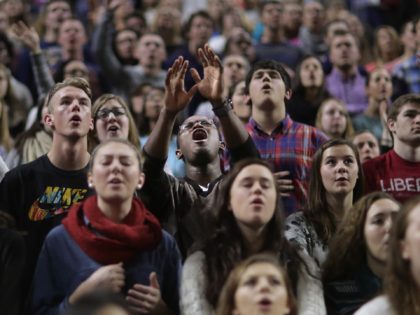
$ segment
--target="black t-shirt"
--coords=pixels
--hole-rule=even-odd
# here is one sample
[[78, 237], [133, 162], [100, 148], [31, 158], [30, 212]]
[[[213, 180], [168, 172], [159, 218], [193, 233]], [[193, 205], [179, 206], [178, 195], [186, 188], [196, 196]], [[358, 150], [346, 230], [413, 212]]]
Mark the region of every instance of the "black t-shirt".
[[77, 202], [84, 200], [89, 195], [89, 190], [87, 184], [87, 168], [74, 171], [66, 171], [58, 168], [53, 165], [45, 154], [39, 158], [29, 163], [16, 167], [8, 172], [0, 184], [0, 209], [10, 214], [15, 218], [18, 230], [25, 232], [25, 237], [27, 248], [27, 262], [25, 279], [31, 281], [32, 275], [37, 259], [39, 253], [45, 237], [52, 228], [60, 224], [62, 219], [66, 214], [70, 206]]

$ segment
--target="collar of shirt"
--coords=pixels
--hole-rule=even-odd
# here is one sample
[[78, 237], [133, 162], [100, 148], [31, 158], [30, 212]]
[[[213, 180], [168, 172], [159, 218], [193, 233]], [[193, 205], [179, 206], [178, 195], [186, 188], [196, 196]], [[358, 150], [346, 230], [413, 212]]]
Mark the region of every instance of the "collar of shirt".
[[347, 81], [354, 80], [358, 77], [361, 76], [358, 69], [357, 68], [355, 73], [350, 75], [351, 76], [344, 76], [337, 68], [333, 67], [332, 71], [330, 76], [339, 80], [343, 82]]
[[254, 130], [260, 134], [262, 134], [270, 136], [274, 136], [280, 134], [287, 134], [289, 129], [291, 128], [293, 122], [291, 118], [290, 118], [288, 114], [286, 114], [286, 117], [278, 123], [278, 126], [274, 129], [270, 135], [269, 135], [264, 131], [262, 129], [255, 120], [251, 117], [249, 122], [248, 125]]

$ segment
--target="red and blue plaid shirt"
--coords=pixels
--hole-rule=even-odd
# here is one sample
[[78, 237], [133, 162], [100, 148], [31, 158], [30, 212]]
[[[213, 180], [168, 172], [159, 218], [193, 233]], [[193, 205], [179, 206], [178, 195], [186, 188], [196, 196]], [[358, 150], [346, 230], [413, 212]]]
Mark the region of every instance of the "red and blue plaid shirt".
[[283, 197], [282, 199], [286, 216], [303, 208], [307, 200], [310, 175], [310, 171], [312, 164], [312, 157], [318, 147], [328, 139], [326, 135], [319, 130], [311, 126], [295, 122], [287, 115], [279, 124], [277, 128], [270, 134], [265, 133], [252, 118], [246, 126], [247, 130], [259, 151], [262, 158], [272, 164], [274, 172], [285, 171], [291, 172], [288, 178], [293, 180], [294, 190], [289, 197]]

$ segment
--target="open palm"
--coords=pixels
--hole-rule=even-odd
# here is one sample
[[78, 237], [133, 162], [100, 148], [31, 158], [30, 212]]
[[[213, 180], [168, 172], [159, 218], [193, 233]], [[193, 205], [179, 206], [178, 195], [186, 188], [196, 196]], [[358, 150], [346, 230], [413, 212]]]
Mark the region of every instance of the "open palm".
[[203, 66], [204, 70], [204, 77], [205, 78], [201, 79], [196, 69], [191, 69], [191, 74], [198, 87], [198, 90], [202, 96], [206, 98], [212, 103], [216, 103], [221, 102], [223, 90], [222, 79], [222, 74], [223, 70], [222, 65], [220, 60], [217, 56], [210, 48], [206, 43], [204, 49], [198, 49], [198, 56]]
[[193, 97], [197, 90], [197, 85], [194, 85], [188, 92], [185, 90], [184, 81], [189, 62], [182, 57], [178, 57], [173, 64], [171, 68], [168, 70], [165, 82], [166, 89], [165, 94], [165, 107], [167, 111], [174, 112], [178, 112], [184, 109]]

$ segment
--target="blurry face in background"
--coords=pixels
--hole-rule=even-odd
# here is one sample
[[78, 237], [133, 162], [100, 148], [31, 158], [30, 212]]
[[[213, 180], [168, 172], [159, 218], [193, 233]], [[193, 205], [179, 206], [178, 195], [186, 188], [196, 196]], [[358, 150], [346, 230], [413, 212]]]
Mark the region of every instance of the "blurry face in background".
[[324, 18], [325, 14], [323, 6], [318, 2], [314, 1], [311, 1], [305, 5], [303, 11], [303, 23], [310, 31], [317, 32], [321, 31], [323, 27], [324, 23]]
[[281, 28], [281, 18], [283, 11], [283, 4], [279, 2], [280, 3], [269, 3], [264, 6], [261, 15], [261, 19], [265, 27], [267, 27], [272, 30], [275, 31]]
[[153, 89], [147, 94], [146, 99], [144, 106], [145, 115], [149, 120], [156, 121], [158, 118], [161, 110], [164, 105], [164, 92], [161, 90], [157, 89]]
[[192, 21], [190, 29], [188, 33], [188, 39], [190, 43], [194, 43], [192, 44], [197, 47], [201, 47], [208, 42], [212, 34], [213, 30], [213, 28], [212, 21], [207, 19], [207, 18], [200, 16], [196, 16]]
[[140, 90], [137, 94], [131, 97], [132, 111], [136, 114], [140, 114], [143, 112], [144, 102], [144, 95], [145, 95], [153, 88], [149, 85], [144, 85]]
[[230, 88], [234, 84], [242, 80], [244, 80], [248, 69], [248, 62], [243, 56], [239, 55], [229, 55], [223, 59], [223, 76], [224, 84], [226, 88]]
[[136, 57], [140, 62], [141, 65], [147, 67], [154, 67], [159, 66], [159, 68], [166, 57], [165, 45], [163, 39], [159, 35], [153, 34], [144, 34], [140, 39], [136, 48]]
[[249, 61], [253, 61], [255, 58], [255, 49], [252, 43], [252, 39], [250, 35], [246, 30], [241, 27], [236, 27], [230, 32], [229, 41], [229, 45], [228, 50], [229, 54], [237, 54], [245, 56]]
[[388, 53], [393, 51], [397, 48], [392, 46], [392, 39], [391, 35], [388, 30], [387, 30], [383, 28], [379, 30], [377, 36], [377, 41], [379, 50], [383, 53]]
[[372, 97], [377, 101], [386, 100], [390, 98], [392, 94], [392, 85], [391, 76], [387, 70], [383, 68], [379, 68], [371, 73], [369, 83], [367, 87], [367, 96]]
[[64, 2], [55, 2], [48, 5], [46, 9], [45, 26], [47, 28], [51, 28], [55, 30], [59, 28], [62, 22], [66, 19], [71, 17], [71, 9], [68, 3], [63, 1]]
[[115, 45], [117, 52], [118, 56], [124, 59], [129, 59], [134, 58], [134, 53], [137, 42], [137, 36], [134, 31], [126, 29], [118, 33], [115, 39]]
[[86, 65], [83, 62], [76, 60], [70, 62], [65, 66], [64, 71], [64, 79], [70, 78], [73, 77], [80, 77], [86, 79], [89, 83], [89, 70]]
[[331, 44], [330, 51], [330, 59], [334, 66], [345, 71], [357, 65], [360, 58], [360, 54], [355, 38], [351, 34], [342, 35], [333, 37]]
[[300, 67], [300, 76], [302, 85], [306, 88], [310, 88], [314, 87], [319, 88], [323, 85], [324, 75], [321, 63], [315, 58], [308, 58], [303, 61]]
[[301, 5], [297, 3], [288, 3], [284, 5], [284, 8], [282, 16], [282, 22], [283, 26], [285, 29], [294, 30], [298, 30], [302, 24], [303, 10]]
[[372, 133], [368, 132], [365, 132], [355, 136], [353, 140], [353, 144], [357, 147], [360, 159], [362, 163], [370, 159], [377, 158], [380, 154], [379, 146], [378, 141]]
[[72, 19], [66, 19], [61, 25], [59, 31], [58, 43], [65, 49], [70, 49], [79, 48], [83, 46], [87, 41], [85, 30], [83, 25], [80, 21]]
[[322, 110], [321, 121], [322, 130], [326, 133], [332, 137], [337, 138], [341, 138], [343, 135], [346, 129], [347, 120], [344, 108], [342, 104], [335, 100], [330, 100], [320, 109]]
[[11, 18], [19, 17], [20, 16], [24, 14], [25, 14], [25, 5], [23, 1], [21, 0], [6, 0], [8, 1], [4, 1], [3, 9], [7, 16]]
[[410, 51], [414, 52], [416, 48], [416, 39], [415, 41], [416, 36], [413, 29], [413, 24], [414, 23], [410, 22], [406, 24], [402, 33], [400, 36], [400, 39], [404, 47], [408, 47]]
[[249, 97], [246, 95], [245, 90], [245, 81], [242, 81], [236, 85], [234, 92], [232, 96], [233, 109], [235, 113], [240, 119], [244, 121], [248, 121], [251, 115], [251, 107], [248, 103]]
[[176, 8], [165, 6], [166, 7], [161, 7], [157, 12], [155, 17], [157, 30], [171, 30], [175, 29], [180, 30], [182, 22], [181, 21], [181, 12]]

